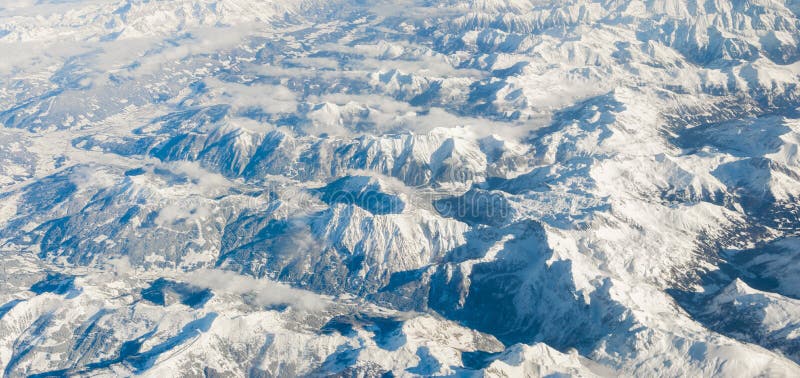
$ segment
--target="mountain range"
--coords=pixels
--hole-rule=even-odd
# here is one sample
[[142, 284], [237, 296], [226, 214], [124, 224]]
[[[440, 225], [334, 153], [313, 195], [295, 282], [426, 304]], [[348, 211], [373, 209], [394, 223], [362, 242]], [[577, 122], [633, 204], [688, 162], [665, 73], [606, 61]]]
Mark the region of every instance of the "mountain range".
[[800, 0], [107, 0], [7, 0], [0, 4], [0, 355], [0, 377], [99, 376], [327, 376], [350, 377], [395, 376], [651, 376], [796, 377], [800, 369]]

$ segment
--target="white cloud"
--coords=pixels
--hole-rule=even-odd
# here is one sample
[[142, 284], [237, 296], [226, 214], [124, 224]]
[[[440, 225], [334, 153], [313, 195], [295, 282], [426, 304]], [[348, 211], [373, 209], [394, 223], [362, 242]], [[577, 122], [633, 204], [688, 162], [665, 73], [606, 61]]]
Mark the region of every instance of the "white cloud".
[[228, 103], [237, 108], [244, 108], [257, 107], [268, 113], [283, 113], [294, 112], [297, 107], [297, 98], [296, 94], [284, 86], [280, 85], [258, 84], [246, 85], [237, 83], [225, 82], [215, 78], [210, 78], [204, 81], [209, 89], [212, 101]]
[[109, 271], [122, 278], [126, 277], [150, 280], [161, 277], [187, 283], [198, 287], [211, 289], [216, 295], [225, 295], [248, 296], [248, 300], [257, 306], [289, 305], [300, 310], [311, 311], [318, 311], [326, 309], [331, 303], [331, 298], [308, 291], [293, 288], [288, 285], [267, 279], [259, 279], [229, 271], [217, 269], [201, 269], [185, 272], [177, 272], [173, 270], [152, 268], [145, 271], [131, 264], [127, 256], [107, 261]]
[[113, 175], [101, 167], [97, 166], [79, 166], [73, 170], [69, 176], [69, 180], [80, 189], [95, 188], [107, 188], [116, 184], [118, 177]]
[[194, 193], [203, 194], [209, 196], [214, 196], [222, 194], [230, 188], [232, 184], [227, 178], [218, 173], [211, 172], [202, 167], [198, 162], [192, 161], [177, 161], [173, 162], [165, 163], [161, 166], [175, 173], [185, 176], [190, 181], [189, 189]]
[[329, 298], [303, 290], [296, 289], [284, 284], [264, 279], [258, 279], [227, 271], [215, 269], [202, 269], [180, 275], [181, 280], [200, 287], [208, 288], [215, 292], [238, 295], [248, 295], [256, 305], [263, 306], [286, 304], [303, 310], [314, 311], [324, 310], [330, 302]]

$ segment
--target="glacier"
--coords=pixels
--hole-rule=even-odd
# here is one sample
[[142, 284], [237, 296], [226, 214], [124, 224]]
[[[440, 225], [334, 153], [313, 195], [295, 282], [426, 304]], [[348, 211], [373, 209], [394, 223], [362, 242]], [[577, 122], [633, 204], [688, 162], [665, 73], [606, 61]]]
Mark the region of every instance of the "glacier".
[[644, 376], [796, 377], [800, 371], [800, 0], [104, 0], [5, 0], [0, 5], [0, 364], [0, 377], [101, 376], [339, 376], [593, 377]]

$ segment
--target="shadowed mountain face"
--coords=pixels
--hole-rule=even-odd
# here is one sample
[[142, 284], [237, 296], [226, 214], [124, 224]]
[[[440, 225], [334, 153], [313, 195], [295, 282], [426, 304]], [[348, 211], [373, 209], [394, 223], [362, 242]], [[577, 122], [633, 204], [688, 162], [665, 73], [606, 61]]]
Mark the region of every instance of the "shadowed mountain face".
[[800, 2], [789, 0], [536, 1], [532, 0], [429, 1], [201, 0], [11, 1], [0, 5], [0, 235], [0, 377], [110, 375], [187, 376], [800, 376], [799, 268], [800, 196]]

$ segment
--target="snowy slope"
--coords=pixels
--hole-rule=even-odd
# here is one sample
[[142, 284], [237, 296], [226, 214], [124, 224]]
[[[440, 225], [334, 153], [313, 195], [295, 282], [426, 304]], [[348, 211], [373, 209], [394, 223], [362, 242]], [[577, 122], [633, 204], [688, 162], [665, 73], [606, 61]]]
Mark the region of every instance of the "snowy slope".
[[800, 2], [789, 0], [534, 1], [528, 0], [425, 1], [206, 0], [10, 1], [0, 4], [0, 250], [0, 376], [56, 375], [237, 376], [431, 376], [795, 376], [800, 375], [798, 333], [800, 199]]

